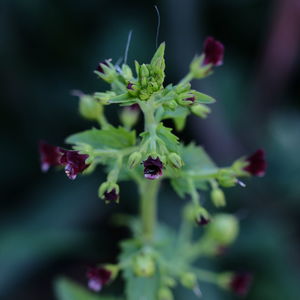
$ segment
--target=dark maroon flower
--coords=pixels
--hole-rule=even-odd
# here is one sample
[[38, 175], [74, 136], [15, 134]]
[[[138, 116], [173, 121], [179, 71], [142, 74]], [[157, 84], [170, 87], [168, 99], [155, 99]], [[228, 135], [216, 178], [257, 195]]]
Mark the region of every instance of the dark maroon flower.
[[133, 90], [133, 86], [134, 84], [130, 82], [128, 82], [127, 87], [127, 89], [132, 90]]
[[249, 273], [236, 273], [232, 278], [230, 282], [230, 289], [237, 294], [241, 296], [242, 296], [246, 295], [250, 287], [252, 280], [252, 275]]
[[211, 64], [214, 66], [218, 66], [222, 65], [223, 61], [224, 53], [224, 47], [222, 43], [216, 40], [212, 37], [207, 37], [204, 43], [204, 56], [205, 54], [204, 61], [204, 65]]
[[109, 61], [111, 60], [106, 60], [101, 62], [100, 62], [97, 67], [97, 71], [101, 73], [104, 73], [104, 69], [103, 69], [102, 65], [109, 66], [108, 61]]
[[48, 171], [48, 169], [52, 166], [56, 166], [60, 165], [60, 159], [62, 155], [59, 147], [51, 145], [43, 141], [40, 141], [39, 144], [39, 149], [41, 165], [41, 170], [44, 172]]
[[200, 226], [204, 226], [210, 223], [210, 219], [201, 215], [197, 220], [196, 218], [196, 223]]
[[183, 99], [188, 102], [191, 102], [191, 104], [195, 102], [196, 99], [195, 96], [193, 96]]
[[106, 191], [104, 194], [104, 200], [110, 202], [114, 202], [112, 201], [118, 202], [119, 196], [119, 195], [116, 190], [117, 189], [113, 189], [109, 192]]
[[78, 151], [70, 150], [60, 149], [62, 155], [60, 159], [60, 164], [64, 165], [65, 167], [65, 172], [68, 177], [69, 178], [73, 180], [77, 177], [78, 173], [80, 173], [84, 171], [89, 165], [85, 163], [85, 161], [88, 157], [88, 155], [84, 154], [79, 154], [79, 152]]
[[265, 154], [264, 150], [260, 149], [247, 158], [246, 157], [246, 161], [249, 163], [244, 169], [244, 170], [255, 176], [259, 176], [260, 177], [264, 175], [266, 170], [266, 166], [267, 166], [265, 158]]
[[87, 271], [86, 275], [88, 279], [88, 286], [90, 290], [97, 292], [99, 292], [105, 284], [106, 285], [110, 280], [112, 275], [111, 271], [108, 270], [102, 267], [92, 267]]
[[151, 180], [157, 179], [162, 176], [162, 172], [163, 164], [160, 159], [161, 158], [157, 157], [156, 160], [149, 156], [148, 159], [143, 162], [144, 168], [144, 177]]

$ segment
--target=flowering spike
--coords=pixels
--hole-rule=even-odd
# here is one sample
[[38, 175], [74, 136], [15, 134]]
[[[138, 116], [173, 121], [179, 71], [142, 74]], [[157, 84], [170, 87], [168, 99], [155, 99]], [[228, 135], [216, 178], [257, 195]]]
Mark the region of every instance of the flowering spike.
[[68, 177], [68, 178], [73, 180], [76, 179], [77, 175], [85, 170], [89, 165], [85, 163], [86, 160], [89, 156], [85, 154], [81, 154], [80, 155], [78, 151], [70, 150], [60, 149], [62, 155], [60, 159], [60, 164], [65, 166], [65, 172]]
[[48, 171], [51, 166], [56, 166], [60, 165], [60, 159], [62, 155], [60, 151], [60, 147], [54, 146], [43, 141], [39, 141], [39, 149], [41, 165], [41, 170], [44, 172]]
[[203, 65], [211, 64], [214, 66], [218, 66], [222, 65], [223, 61], [224, 51], [224, 47], [222, 43], [216, 40], [212, 37], [207, 37], [204, 43], [204, 60]]
[[144, 177], [151, 180], [157, 179], [163, 175], [162, 168], [163, 168], [163, 164], [158, 156], [156, 159], [154, 159], [150, 156], [149, 155], [148, 159], [143, 162], [144, 168]]
[[111, 271], [106, 269], [103, 267], [92, 267], [87, 271], [86, 275], [88, 279], [88, 285], [89, 289], [95, 292], [99, 292], [102, 288], [105, 285], [110, 281], [112, 276], [112, 272]]
[[259, 149], [247, 158], [246, 157], [246, 162], [248, 162], [248, 164], [245, 168], [244, 166], [244, 170], [251, 174], [251, 175], [260, 177], [264, 176], [266, 169], [267, 164], [266, 163], [265, 157], [265, 153], [263, 149]]

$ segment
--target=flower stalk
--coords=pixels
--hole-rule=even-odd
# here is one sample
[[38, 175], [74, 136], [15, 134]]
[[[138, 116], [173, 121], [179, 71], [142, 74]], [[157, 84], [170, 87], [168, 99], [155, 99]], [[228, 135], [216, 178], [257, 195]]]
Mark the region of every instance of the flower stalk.
[[153, 240], [157, 221], [157, 199], [160, 182], [159, 180], [148, 180], [140, 183], [139, 189], [140, 197], [140, 216], [142, 227], [142, 237], [145, 241], [150, 242]]

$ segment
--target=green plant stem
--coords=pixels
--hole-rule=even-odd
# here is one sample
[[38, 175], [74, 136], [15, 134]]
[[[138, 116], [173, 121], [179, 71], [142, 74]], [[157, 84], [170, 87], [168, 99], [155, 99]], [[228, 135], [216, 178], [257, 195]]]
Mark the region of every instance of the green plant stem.
[[143, 238], [147, 241], [151, 241], [153, 238], [156, 225], [157, 217], [157, 197], [160, 181], [158, 180], [148, 180], [141, 183], [140, 188], [140, 218], [141, 218]]
[[188, 83], [193, 80], [193, 75], [192, 73], [188, 73], [179, 83], [179, 84], [184, 85]]
[[105, 115], [103, 114], [101, 114], [98, 118], [98, 123], [101, 129], [105, 129], [109, 127], [109, 124], [107, 120], [106, 119]]

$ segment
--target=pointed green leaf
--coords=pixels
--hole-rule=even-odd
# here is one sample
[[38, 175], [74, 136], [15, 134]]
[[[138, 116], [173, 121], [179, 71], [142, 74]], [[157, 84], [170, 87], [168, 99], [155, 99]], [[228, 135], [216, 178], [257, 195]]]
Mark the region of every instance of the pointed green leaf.
[[178, 141], [178, 137], [171, 132], [172, 130], [172, 128], [165, 127], [163, 124], [164, 123], [160, 123], [157, 129], [157, 135], [165, 144], [167, 148], [170, 152], [178, 152], [178, 146], [179, 142]]
[[93, 149], [123, 149], [135, 145], [136, 139], [135, 132], [133, 131], [130, 132], [125, 129], [121, 127], [116, 128], [111, 126], [107, 129], [100, 130], [95, 128], [90, 130], [84, 131], [70, 136], [66, 139], [66, 143], [78, 145], [82, 144], [86, 144], [90, 145]]
[[217, 171], [219, 169], [216, 165], [201, 146], [196, 146], [196, 145], [192, 143], [188, 145], [180, 147], [180, 153], [185, 165], [183, 166], [182, 170], [185, 171], [190, 171], [194, 172], [199, 175], [204, 174], [209, 174]]
[[157, 62], [164, 58], [165, 46], [165, 42], [163, 42], [163, 44], [162, 42], [156, 51], [151, 61], [151, 65], [156, 65]]

